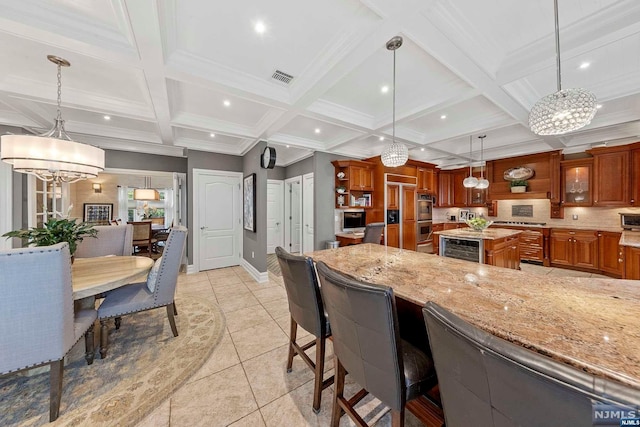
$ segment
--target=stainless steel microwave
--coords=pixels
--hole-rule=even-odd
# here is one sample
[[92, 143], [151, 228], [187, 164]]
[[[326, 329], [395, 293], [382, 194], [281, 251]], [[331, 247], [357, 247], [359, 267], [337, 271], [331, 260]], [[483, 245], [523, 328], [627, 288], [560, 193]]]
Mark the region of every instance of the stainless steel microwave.
[[626, 230], [640, 230], [640, 213], [620, 213], [621, 221], [621, 227]]

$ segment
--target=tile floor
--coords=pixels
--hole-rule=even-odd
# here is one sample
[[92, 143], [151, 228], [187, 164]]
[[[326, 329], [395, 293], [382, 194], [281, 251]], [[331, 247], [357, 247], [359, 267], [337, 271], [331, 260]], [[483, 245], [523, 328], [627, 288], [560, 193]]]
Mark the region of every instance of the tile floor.
[[[137, 427], [224, 426], [265, 426], [270, 427], [329, 426], [331, 413], [333, 386], [323, 391], [321, 410], [317, 415], [312, 412], [313, 374], [299, 357], [294, 358], [293, 372], [289, 373], [285, 370], [289, 325], [288, 305], [281, 277], [271, 274], [268, 283], [258, 284], [241, 266], [179, 276], [177, 293], [191, 295], [210, 300], [218, 304], [226, 317], [226, 331], [222, 340], [204, 366], [166, 401], [140, 423]], [[368, 397], [360, 405], [359, 413], [373, 426], [390, 426], [390, 413], [377, 399]], [[522, 263], [522, 269], [540, 274], [586, 277], [600, 277], [590, 274]], [[326, 375], [333, 374], [331, 342], [328, 342]], [[421, 425], [411, 414], [407, 414], [406, 426]], [[342, 416], [341, 427], [354, 425], [347, 417]], [[354, 393], [359, 387], [348, 383], [348, 393]], [[299, 329], [298, 337], [311, 337], [306, 331]]]

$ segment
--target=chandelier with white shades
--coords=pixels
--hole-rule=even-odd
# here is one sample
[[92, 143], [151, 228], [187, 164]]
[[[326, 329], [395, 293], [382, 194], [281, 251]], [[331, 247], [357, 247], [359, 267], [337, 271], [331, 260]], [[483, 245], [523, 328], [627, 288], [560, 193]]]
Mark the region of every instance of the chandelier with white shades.
[[104, 150], [93, 146], [73, 141], [66, 133], [61, 113], [61, 67], [69, 67], [70, 63], [65, 59], [52, 55], [47, 55], [48, 60], [57, 65], [57, 115], [53, 128], [44, 134], [38, 135], [3, 135], [0, 139], [0, 160], [12, 164], [14, 171], [24, 173], [32, 174], [44, 181], [66, 182], [70, 183], [89, 178], [95, 178], [105, 167], [105, 155]]

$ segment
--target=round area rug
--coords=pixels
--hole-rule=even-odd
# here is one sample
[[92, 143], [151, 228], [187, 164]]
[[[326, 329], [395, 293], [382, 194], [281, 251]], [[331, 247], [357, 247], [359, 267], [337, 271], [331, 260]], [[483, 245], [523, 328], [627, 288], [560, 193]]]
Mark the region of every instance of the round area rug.
[[[176, 298], [178, 313], [176, 319], [179, 336], [174, 338], [170, 329], [165, 307], [122, 317], [122, 327], [116, 331], [113, 322], [109, 323], [109, 347], [107, 357], [102, 361], [96, 348], [96, 358], [92, 365], [87, 365], [84, 359], [84, 338], [70, 351], [64, 371], [63, 389], [59, 417], [51, 426], [133, 426], [161, 403], [203, 365], [222, 338], [224, 329], [224, 316], [216, 305], [208, 301], [189, 297]], [[49, 423], [49, 369], [44, 372], [29, 377], [19, 373], [0, 377], [0, 426], [39, 426]]]

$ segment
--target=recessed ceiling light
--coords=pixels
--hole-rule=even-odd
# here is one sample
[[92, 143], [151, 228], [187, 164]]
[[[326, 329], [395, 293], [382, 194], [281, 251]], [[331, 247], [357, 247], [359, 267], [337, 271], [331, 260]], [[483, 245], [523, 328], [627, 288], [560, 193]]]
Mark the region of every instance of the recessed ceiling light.
[[216, 136], [215, 133], [210, 133], [210, 137], [213, 138]]
[[104, 120], [110, 120], [111, 118], [109, 115], [105, 115], [103, 116]]
[[223, 102], [224, 106], [229, 107], [231, 103], [230, 102], [229, 100], [224, 100]]
[[290, 148], [290, 144], [289, 146], [287, 143], [286, 148]]
[[601, 109], [602, 108], [602, 104], [597, 104], [596, 107], [597, 109]]
[[584, 62], [580, 64], [579, 68], [581, 69], [585, 69], [589, 67], [590, 65], [590, 63], [588, 62]]
[[447, 118], [447, 115], [445, 114], [444, 114], [439, 117], [444, 120], [445, 119]]
[[385, 137], [384, 136], [380, 136], [379, 139], [379, 141], [384, 141], [385, 139]]
[[321, 132], [320, 128], [317, 128], [313, 131], [317, 134], [319, 134]]
[[424, 147], [419, 150], [421, 151], [425, 151], [425, 148]]
[[381, 92], [384, 93], [388, 93], [389, 89], [389, 86], [387, 85], [385, 85], [381, 87]]
[[254, 30], [259, 34], [264, 34], [266, 30], [266, 27], [263, 21], [258, 21], [255, 23]]

